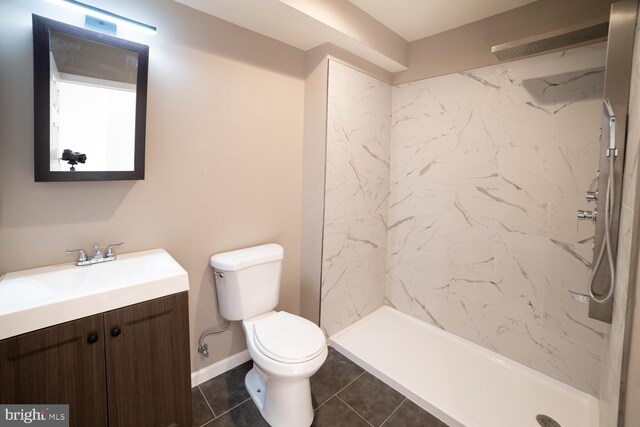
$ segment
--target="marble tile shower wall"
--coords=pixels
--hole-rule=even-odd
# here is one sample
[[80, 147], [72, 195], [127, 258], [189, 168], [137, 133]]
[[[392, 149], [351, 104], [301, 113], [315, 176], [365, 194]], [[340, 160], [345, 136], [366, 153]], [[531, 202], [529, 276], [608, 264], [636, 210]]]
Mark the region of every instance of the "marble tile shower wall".
[[[594, 189], [599, 151], [598, 139], [603, 95], [605, 44], [599, 44], [495, 66], [404, 84], [393, 88], [392, 99], [390, 182], [385, 303], [594, 395], [598, 392], [602, 348], [608, 326], [587, 317], [587, 306], [571, 300], [567, 290], [584, 292], [591, 262], [594, 225], [576, 221], [576, 209], [586, 207], [585, 192]], [[591, 64], [586, 70], [580, 63]]]
[[391, 86], [333, 60], [329, 62], [324, 231], [321, 298], [321, 326], [328, 335], [332, 335], [383, 305], [386, 273], [385, 268], [387, 252], [387, 225], [390, 166], [389, 162]]

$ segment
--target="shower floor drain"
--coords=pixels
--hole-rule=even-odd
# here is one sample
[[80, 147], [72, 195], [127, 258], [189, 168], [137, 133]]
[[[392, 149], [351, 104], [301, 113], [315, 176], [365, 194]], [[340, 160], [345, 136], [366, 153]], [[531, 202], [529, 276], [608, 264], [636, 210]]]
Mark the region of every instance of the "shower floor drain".
[[556, 421], [552, 418], [546, 415], [541, 415], [541, 414], [536, 416], [537, 421], [541, 427], [561, 427], [561, 425]]

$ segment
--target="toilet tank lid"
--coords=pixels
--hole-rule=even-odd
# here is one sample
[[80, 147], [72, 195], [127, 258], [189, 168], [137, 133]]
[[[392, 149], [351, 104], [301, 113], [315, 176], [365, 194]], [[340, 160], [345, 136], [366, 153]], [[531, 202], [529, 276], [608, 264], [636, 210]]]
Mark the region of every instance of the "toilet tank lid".
[[278, 261], [283, 259], [283, 247], [274, 243], [241, 249], [217, 254], [212, 256], [210, 259], [211, 266], [219, 270], [226, 271], [235, 271], [261, 264], [274, 261]]

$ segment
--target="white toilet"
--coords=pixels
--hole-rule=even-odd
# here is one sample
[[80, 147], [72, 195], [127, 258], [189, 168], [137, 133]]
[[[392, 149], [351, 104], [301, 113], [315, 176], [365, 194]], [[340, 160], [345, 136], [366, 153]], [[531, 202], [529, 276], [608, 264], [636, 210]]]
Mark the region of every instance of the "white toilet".
[[313, 416], [309, 378], [322, 366], [327, 356], [327, 347], [324, 334], [318, 326], [303, 318], [283, 311], [277, 312], [273, 311], [278, 302], [283, 248], [276, 244], [268, 244], [217, 254], [211, 257], [210, 263], [214, 270], [220, 313], [224, 318], [234, 321], [241, 320], [246, 335], [248, 351], [252, 358], [254, 365], [245, 378], [245, 384], [253, 401], [266, 421], [273, 427], [304, 427], [312, 424]]

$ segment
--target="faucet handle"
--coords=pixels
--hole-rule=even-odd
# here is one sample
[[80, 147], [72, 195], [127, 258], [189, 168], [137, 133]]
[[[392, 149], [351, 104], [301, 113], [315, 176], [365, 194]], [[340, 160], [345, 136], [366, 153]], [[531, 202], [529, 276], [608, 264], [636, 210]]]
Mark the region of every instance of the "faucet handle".
[[103, 256], [101, 252], [98, 244], [94, 244], [94, 254], [93, 259], [99, 259], [103, 258]]
[[87, 261], [86, 253], [85, 253], [84, 249], [76, 249], [74, 250], [65, 250], [65, 253], [72, 253], [79, 252], [78, 260], [77, 261], [79, 262], [83, 262]]
[[111, 257], [115, 256], [112, 249], [113, 247], [117, 247], [122, 245], [125, 243], [123, 242], [119, 242], [121, 243], [111, 244], [107, 247], [105, 256], [107, 257]]

